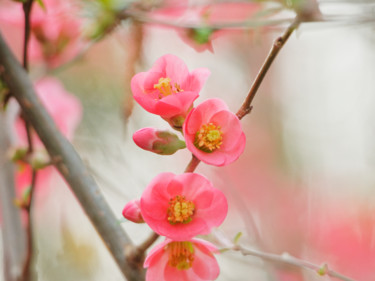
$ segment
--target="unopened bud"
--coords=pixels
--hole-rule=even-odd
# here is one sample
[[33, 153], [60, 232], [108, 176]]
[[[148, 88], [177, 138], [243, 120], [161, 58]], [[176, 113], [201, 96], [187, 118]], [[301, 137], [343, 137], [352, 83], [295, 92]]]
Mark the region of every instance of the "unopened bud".
[[166, 131], [160, 131], [153, 128], [144, 128], [139, 130], [133, 134], [133, 139], [136, 144], [141, 148], [158, 154], [165, 155], [169, 155], [174, 154], [177, 150], [182, 149], [186, 147], [185, 142], [179, 139], [178, 136], [173, 133]]
[[123, 215], [126, 219], [131, 221], [135, 223], [144, 223], [143, 217], [142, 217], [141, 213], [140, 204], [140, 200], [136, 199], [131, 201], [126, 204], [122, 212]]

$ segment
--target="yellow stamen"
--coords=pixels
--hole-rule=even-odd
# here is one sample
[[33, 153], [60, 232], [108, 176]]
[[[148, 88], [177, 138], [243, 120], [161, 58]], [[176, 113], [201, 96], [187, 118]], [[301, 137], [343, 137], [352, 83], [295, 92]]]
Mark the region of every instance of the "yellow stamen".
[[182, 223], [189, 223], [192, 219], [192, 217], [194, 213], [195, 206], [193, 202], [188, 200], [186, 200], [185, 196], [182, 196], [178, 195], [173, 198], [171, 198], [169, 202], [169, 206], [167, 212], [168, 216], [168, 220], [171, 224]]
[[155, 83], [153, 88], [159, 90], [160, 94], [159, 99], [183, 91], [177, 83], [174, 84], [174, 89], [171, 83], [171, 79], [167, 77], [161, 77], [156, 85]]
[[222, 133], [219, 126], [214, 125], [213, 123], [208, 123], [210, 124], [205, 124], [201, 126], [200, 130], [196, 133], [194, 144], [197, 148], [205, 152], [212, 152], [220, 147], [222, 143], [223, 138]]
[[185, 241], [181, 242], [177, 242], [175, 241], [170, 243], [165, 247], [168, 252], [169, 259], [168, 262], [169, 265], [178, 269], [179, 270], [185, 270], [190, 269], [194, 260], [194, 248], [192, 242]]

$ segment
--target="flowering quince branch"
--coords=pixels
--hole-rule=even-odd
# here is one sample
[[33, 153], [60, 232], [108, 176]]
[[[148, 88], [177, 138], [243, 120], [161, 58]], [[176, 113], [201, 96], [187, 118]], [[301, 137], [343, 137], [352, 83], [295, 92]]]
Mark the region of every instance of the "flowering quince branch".
[[288, 39], [295, 29], [299, 26], [300, 22], [300, 18], [297, 16], [293, 22], [280, 37], [276, 38], [268, 55], [257, 75], [244, 102], [241, 107], [236, 114], [240, 121], [245, 115], [249, 114], [252, 108], [251, 104], [266, 74], [273, 62], [275, 58]]
[[[33, 233], [32, 212], [33, 196], [35, 192], [35, 188], [37, 175], [37, 171], [31, 165], [32, 171], [31, 181], [30, 188], [30, 192], [28, 197], [25, 203], [22, 207], [26, 212], [27, 216], [26, 221], [27, 252], [24, 264], [22, 275], [22, 280], [27, 281], [32, 279], [32, 272], [31, 270], [32, 260], [34, 253]], [[24, 34], [23, 57], [23, 66], [26, 71], [28, 71], [28, 46], [30, 35], [30, 31], [31, 27], [30, 20], [31, 11], [33, 3], [33, 0], [28, 0], [23, 3], [24, 21]], [[27, 118], [23, 118], [24, 122], [25, 130], [26, 130], [28, 147], [27, 151], [27, 155], [31, 155], [33, 152], [33, 142], [31, 130], [31, 126]], [[23, 116], [23, 113], [20, 114]]]
[[328, 268], [328, 264], [324, 264], [321, 266], [317, 265], [308, 261], [302, 260], [292, 256], [288, 253], [284, 253], [281, 255], [274, 254], [246, 248], [238, 244], [231, 246], [230, 250], [238, 251], [245, 256], [249, 255], [258, 257], [263, 260], [290, 265], [306, 269], [311, 270], [322, 276], [326, 275], [340, 279], [344, 281], [355, 281], [355, 280], [341, 274]]
[[144, 274], [141, 269], [132, 267], [127, 260], [126, 253], [133, 249], [133, 245], [124, 230], [118, 225], [117, 220], [101, 193], [99, 188], [85, 167], [80, 158], [72, 146], [59, 131], [48, 113], [36, 96], [33, 86], [27, 74], [9, 49], [0, 33], [0, 67], [3, 71], [2, 76], [5, 82], [23, 110], [25, 116], [30, 122], [50, 155], [51, 159], [62, 159], [55, 165], [69, 185], [86, 213], [106, 245], [124, 275], [129, 280], [140, 280]]

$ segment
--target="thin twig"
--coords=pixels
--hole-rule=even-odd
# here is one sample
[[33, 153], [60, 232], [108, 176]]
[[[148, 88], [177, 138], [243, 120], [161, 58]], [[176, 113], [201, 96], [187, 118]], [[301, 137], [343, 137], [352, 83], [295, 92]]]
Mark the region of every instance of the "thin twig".
[[170, 20], [170, 18], [158, 18], [152, 17], [150, 12], [147, 12], [136, 9], [132, 9], [128, 8], [117, 14], [117, 18], [124, 20], [131, 18], [135, 20], [143, 23], [160, 25], [162, 26], [175, 28], [188, 29], [198, 29], [203, 27], [208, 28], [213, 30], [232, 29], [241, 29], [258, 28], [264, 26], [270, 27], [277, 26], [291, 22], [292, 18], [279, 19], [261, 20], [257, 19], [253, 19], [242, 21], [227, 23], [207, 23], [186, 21], [176, 20]]
[[32, 212], [32, 206], [35, 190], [36, 181], [37, 177], [37, 171], [33, 170], [32, 173], [31, 185], [30, 190], [29, 201], [27, 205], [25, 206], [24, 210], [26, 211], [27, 215], [26, 227], [27, 241], [27, 250], [25, 262], [23, 270], [22, 279], [23, 281], [27, 281], [32, 280], [32, 272], [31, 270], [32, 260], [34, 253], [33, 233]]
[[33, 3], [33, 0], [29, 0], [23, 3], [24, 19], [24, 28], [23, 57], [23, 65], [26, 70], [28, 70], [28, 44], [30, 36], [31, 25], [30, 20], [30, 16]]
[[160, 237], [160, 235], [154, 232], [153, 232], [146, 241], [145, 241], [140, 245], [137, 248], [137, 250], [143, 253]]
[[194, 154], [192, 154], [192, 158], [188, 165], [187, 166], [184, 172], [185, 173], [190, 173], [194, 172], [198, 165], [199, 165], [200, 161]]
[[266, 59], [258, 73], [251, 87], [247, 97], [241, 107], [236, 114], [240, 120], [251, 111], [252, 107], [251, 106], [252, 101], [254, 98], [266, 74], [273, 62], [275, 58], [290, 36], [293, 32], [299, 25], [300, 21], [298, 16], [294, 22], [290, 25], [282, 35], [275, 40], [269, 53]]
[[252, 249], [248, 249], [240, 245], [234, 245], [231, 249], [235, 251], [239, 251], [242, 255], [246, 256], [248, 255], [258, 257], [264, 260], [293, 266], [313, 271], [320, 275], [326, 275], [340, 279], [344, 281], [356, 281], [348, 277], [328, 268], [328, 264], [324, 264], [320, 266], [313, 263], [294, 257], [287, 253], [280, 255], [269, 253], [264, 252]]
[[18, 62], [0, 34], [0, 69], [2, 65], [4, 70], [3, 77], [10, 90], [20, 105], [27, 119], [28, 119], [49, 153], [51, 159], [62, 159], [54, 164], [71, 188], [73, 192], [109, 250], [124, 275], [130, 281], [135, 281], [142, 280], [144, 273], [143, 269], [134, 268], [129, 264], [126, 258], [126, 253], [132, 250], [134, 247], [130, 239], [119, 224], [111, 209], [102, 194], [98, 186], [85, 167], [81, 159], [72, 146], [57, 128], [53, 120], [37, 97], [27, 73]]
[[[26, 205], [24, 209], [27, 213], [26, 224], [27, 249], [22, 276], [22, 281], [27, 281], [32, 280], [32, 259], [34, 255], [33, 233], [32, 210], [33, 195], [35, 191], [35, 187], [37, 175], [37, 171], [30, 165], [32, 172], [29, 200]], [[24, 34], [23, 57], [23, 66], [26, 71], [28, 71], [29, 66], [28, 57], [28, 51], [29, 41], [31, 29], [31, 11], [33, 3], [33, 0], [29, 0], [23, 3], [24, 19]], [[27, 151], [27, 155], [31, 155], [34, 149], [33, 145], [32, 132], [32, 128], [30, 123], [27, 118], [23, 118], [25, 124], [25, 128], [27, 136], [28, 147]]]

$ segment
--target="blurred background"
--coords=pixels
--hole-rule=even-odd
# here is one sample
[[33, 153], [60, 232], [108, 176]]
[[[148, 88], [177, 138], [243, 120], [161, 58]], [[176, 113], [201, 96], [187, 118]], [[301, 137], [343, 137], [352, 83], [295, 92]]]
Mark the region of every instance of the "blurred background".
[[[254, 100], [252, 112], [241, 121], [248, 141], [245, 151], [238, 161], [225, 167], [213, 167], [201, 163], [196, 170], [212, 180], [215, 186], [225, 193], [229, 201], [229, 214], [220, 229], [229, 240], [242, 231], [241, 245], [276, 254], [287, 252], [297, 257], [319, 264], [327, 263], [329, 267], [356, 280], [365, 281], [375, 280], [375, 151], [375, 116], [373, 108], [375, 103], [375, 1], [334, 1], [324, 0], [317, 3], [325, 21], [304, 23], [292, 35], [272, 65]], [[84, 46], [72, 62], [49, 67], [36, 63], [31, 69], [31, 76], [37, 79], [46, 74], [59, 78], [67, 91], [78, 97], [83, 106], [83, 116], [73, 140], [74, 145], [98, 183], [119, 221], [136, 244], [142, 243], [151, 232], [147, 225], [138, 225], [121, 219], [122, 209], [127, 202], [140, 196], [146, 185], [161, 172], [183, 173], [192, 155], [184, 149], [171, 156], [160, 156], [140, 149], [132, 142], [132, 134], [143, 126], [169, 130], [169, 125], [159, 117], [148, 113], [132, 101], [129, 82], [134, 73], [148, 70], [160, 56], [170, 53], [181, 57], [191, 70], [202, 67], [210, 68], [211, 73], [195, 105], [213, 96], [223, 99], [234, 113], [239, 109], [275, 38], [283, 32], [294, 17], [295, 1], [276, 1], [246, 2], [249, 8], [246, 19], [226, 11], [220, 21], [212, 19], [212, 24], [247, 25], [248, 29], [225, 29], [222, 33], [203, 38], [209, 41], [209, 47], [187, 39], [180, 29], [159, 24], [144, 24], [125, 21], [115, 26], [102, 24], [103, 7], [93, 1], [85, 1], [80, 15], [92, 17], [85, 27], [85, 32], [94, 40]], [[58, 174], [54, 173], [46, 186], [37, 193], [34, 213], [38, 280], [123, 280], [122, 275], [69, 189]], [[226, 252], [217, 256], [221, 268], [220, 281], [307, 280], [335, 280], [327, 276], [322, 277], [313, 272], [267, 262], [235, 252]], [[152, 19], [174, 21], [179, 25], [197, 23], [190, 16], [161, 9], [147, 15]], [[9, 38], [18, 27], [3, 21], [0, 25], [0, 30]], [[119, 9], [125, 4], [117, 0], [110, 5]], [[0, 10], [4, 14], [6, 1], [2, 0]], [[190, 5], [203, 4], [197, 0]], [[215, 237], [205, 237], [215, 242]]]

